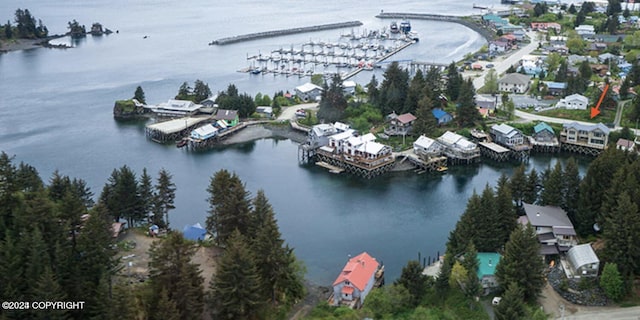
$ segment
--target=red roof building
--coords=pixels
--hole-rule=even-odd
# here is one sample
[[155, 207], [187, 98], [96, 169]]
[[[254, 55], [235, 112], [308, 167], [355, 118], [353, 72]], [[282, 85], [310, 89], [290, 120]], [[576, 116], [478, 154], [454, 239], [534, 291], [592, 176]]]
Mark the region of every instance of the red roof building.
[[333, 283], [334, 293], [334, 305], [338, 305], [345, 304], [360, 307], [363, 303], [366, 296], [374, 286], [376, 279], [376, 273], [381, 265], [376, 260], [367, 253], [364, 252], [355, 257], [350, 258], [341, 272]]

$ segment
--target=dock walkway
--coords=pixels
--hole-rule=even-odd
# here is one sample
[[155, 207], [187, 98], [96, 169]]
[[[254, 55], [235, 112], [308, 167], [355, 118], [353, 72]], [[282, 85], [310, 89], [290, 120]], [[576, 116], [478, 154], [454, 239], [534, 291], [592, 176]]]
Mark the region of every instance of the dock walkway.
[[211, 42], [210, 45], [223, 45], [252, 40], [280, 36], [300, 33], [311, 32], [334, 29], [353, 27], [361, 26], [363, 23], [359, 21], [349, 21], [345, 22], [327, 24], [311, 26], [269, 31], [240, 35], [218, 39]]

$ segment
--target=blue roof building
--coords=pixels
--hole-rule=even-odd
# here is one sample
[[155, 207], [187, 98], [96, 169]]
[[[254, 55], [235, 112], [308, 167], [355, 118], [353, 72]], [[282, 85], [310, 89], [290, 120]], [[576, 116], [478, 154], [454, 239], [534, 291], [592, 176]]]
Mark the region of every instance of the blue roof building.
[[452, 121], [453, 119], [452, 115], [439, 108], [436, 108], [432, 110], [432, 115], [436, 118], [438, 125], [445, 124]]
[[200, 241], [204, 240], [207, 232], [199, 223], [197, 223], [191, 226], [185, 226], [183, 230], [183, 234], [184, 238], [189, 240], [196, 241]]
[[477, 274], [478, 278], [481, 283], [485, 293], [486, 294], [494, 288], [496, 288], [498, 285], [495, 275], [496, 267], [499, 262], [501, 258], [501, 254], [494, 252], [478, 252], [477, 255], [478, 265], [478, 269]]

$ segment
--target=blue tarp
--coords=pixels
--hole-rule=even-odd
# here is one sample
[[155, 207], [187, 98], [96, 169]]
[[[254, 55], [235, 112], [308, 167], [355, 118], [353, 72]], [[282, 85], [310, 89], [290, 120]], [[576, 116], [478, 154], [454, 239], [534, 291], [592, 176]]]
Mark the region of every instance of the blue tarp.
[[193, 241], [204, 240], [206, 234], [206, 230], [198, 223], [195, 224], [191, 226], [185, 226], [183, 230], [183, 234], [185, 239], [191, 240]]

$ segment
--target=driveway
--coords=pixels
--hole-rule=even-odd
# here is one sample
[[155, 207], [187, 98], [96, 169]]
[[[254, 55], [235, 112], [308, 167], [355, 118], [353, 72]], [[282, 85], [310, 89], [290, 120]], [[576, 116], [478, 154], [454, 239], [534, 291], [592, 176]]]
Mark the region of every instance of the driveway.
[[282, 111], [280, 115], [277, 119], [278, 120], [291, 120], [295, 119], [295, 112], [299, 109], [313, 109], [318, 107], [318, 103], [313, 102], [315, 103], [310, 103], [302, 104], [286, 107], [282, 107]]

